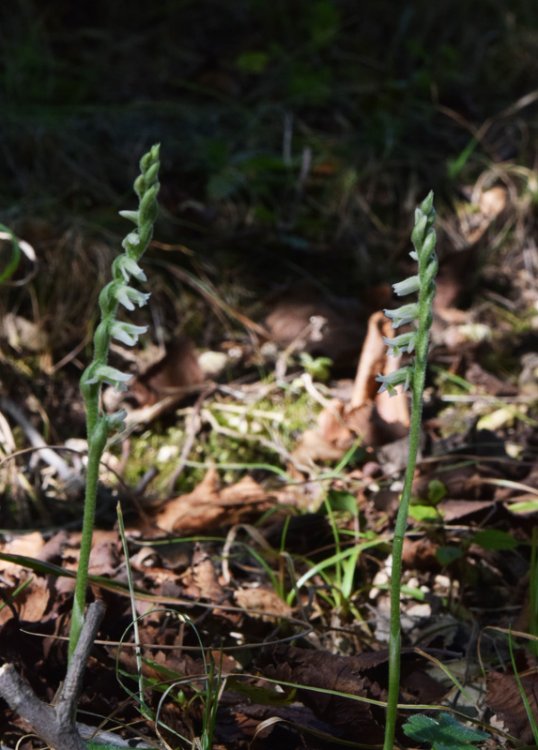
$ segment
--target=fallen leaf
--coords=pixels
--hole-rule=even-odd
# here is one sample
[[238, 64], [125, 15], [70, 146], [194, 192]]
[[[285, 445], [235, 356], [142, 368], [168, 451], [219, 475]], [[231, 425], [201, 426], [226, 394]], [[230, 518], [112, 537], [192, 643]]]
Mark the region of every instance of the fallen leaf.
[[478, 185], [473, 190], [469, 202], [460, 205], [458, 209], [458, 216], [460, 224], [460, 231], [466, 242], [471, 245], [477, 243], [485, 233], [496, 218], [505, 210], [507, 203], [507, 189], [501, 186], [496, 186], [482, 191]]
[[232, 525], [247, 520], [254, 510], [262, 512], [273, 504], [271, 498], [263, 488], [249, 476], [246, 476], [237, 483], [220, 491], [217, 469], [210, 468], [201, 483], [190, 493], [169, 500], [156, 517], [156, 523], [159, 528], [165, 531], [185, 534], [207, 532], [211, 529], [220, 528], [224, 525]]
[[[265, 320], [265, 324], [273, 341], [285, 347], [292, 345], [298, 350], [305, 351], [313, 355], [329, 357], [337, 368], [348, 367], [356, 362], [357, 353], [363, 333], [361, 307], [355, 299], [340, 299], [327, 295], [320, 294], [320, 290], [309, 283], [300, 283], [290, 287], [269, 302], [271, 309]], [[323, 319], [323, 324], [320, 328], [312, 324], [312, 319]]]
[[[42, 534], [39, 532], [32, 533], [18, 536], [3, 545], [2, 552], [10, 554], [38, 558], [45, 544]], [[4, 574], [9, 574], [15, 578], [17, 578], [22, 570], [21, 566], [0, 559], [0, 572]]]
[[239, 589], [234, 592], [234, 599], [238, 605], [246, 611], [249, 616], [255, 619], [260, 619], [265, 622], [274, 622], [276, 616], [287, 617], [291, 615], [291, 607], [284, 602], [276, 593], [274, 590], [263, 586], [257, 586], [253, 587], [244, 587]]
[[142, 374], [135, 378], [126, 395], [134, 397], [140, 407], [155, 404], [163, 398], [175, 395], [181, 397], [191, 388], [203, 382], [204, 374], [198, 362], [198, 356], [193, 342], [188, 337], [178, 337], [167, 346], [165, 356], [152, 365]]
[[[533, 740], [533, 735], [517, 683], [513, 675], [493, 671], [488, 673], [486, 681], [487, 686], [486, 705], [500, 717], [509, 732], [522, 743], [531, 744]], [[535, 671], [531, 673], [520, 675], [520, 679], [530, 705], [531, 711], [534, 716], [538, 716], [538, 675]]]
[[[279, 646], [274, 648], [270, 654], [269, 661], [263, 668], [263, 673], [272, 678], [322, 689], [345, 692], [356, 696], [373, 697], [372, 690], [377, 698], [382, 697], [379, 685], [373, 684], [360, 667], [360, 657], [348, 658], [333, 655], [327, 652], [303, 649], [296, 647]], [[338, 736], [359, 738], [365, 743], [383, 742], [383, 712], [370, 704], [354, 701], [327, 693], [298, 689], [297, 695], [301, 702], [312, 710], [318, 718], [332, 726]]]

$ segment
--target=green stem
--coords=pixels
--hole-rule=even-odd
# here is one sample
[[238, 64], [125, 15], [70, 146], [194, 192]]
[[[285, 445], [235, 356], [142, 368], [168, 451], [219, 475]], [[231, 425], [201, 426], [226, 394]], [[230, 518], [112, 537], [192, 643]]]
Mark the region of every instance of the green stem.
[[[383, 750], [393, 750], [397, 715], [397, 707], [399, 695], [400, 681], [401, 634], [400, 615], [400, 605], [403, 544], [407, 525], [408, 514], [417, 455], [419, 446], [422, 410], [422, 390], [424, 382], [424, 371], [419, 378], [417, 372], [413, 378], [412, 413], [409, 437], [409, 446], [408, 461], [400, 503], [395, 526], [392, 550], [392, 564], [390, 594], [389, 678], [385, 734]], [[420, 380], [422, 384], [416, 383], [420, 390], [415, 386], [415, 382]]]
[[[93, 536], [100, 462], [106, 444], [107, 432], [106, 419], [99, 419], [91, 433], [92, 437], [88, 433], [88, 444], [89, 448], [86, 481], [83, 519], [79, 559], [75, 586], [74, 599], [69, 638], [68, 656], [70, 661], [79, 639], [84, 620], [84, 613], [86, 602], [86, 592], [89, 574], [89, 563]], [[88, 406], [88, 428], [90, 422]]]

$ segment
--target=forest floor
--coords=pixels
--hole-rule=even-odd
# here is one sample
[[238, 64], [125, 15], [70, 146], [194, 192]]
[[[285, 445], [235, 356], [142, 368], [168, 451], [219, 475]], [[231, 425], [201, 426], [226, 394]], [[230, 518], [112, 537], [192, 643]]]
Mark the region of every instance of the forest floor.
[[[407, 459], [408, 396], [378, 394], [374, 376], [399, 364], [386, 358], [383, 337], [392, 333], [380, 307], [392, 304], [389, 284], [371, 287], [359, 302], [335, 297], [306, 278], [266, 300], [262, 317], [258, 300], [236, 307], [230, 289], [211, 286], [206, 269], [189, 274], [167, 259], [165, 272], [181, 274], [213, 328], [214, 348], [202, 351], [184, 334], [134, 354], [118, 346], [112, 359], [135, 373], [127, 393], [105, 392], [106, 409], [126, 408], [128, 429], [110, 444], [103, 460], [97, 522], [91, 561], [91, 595], [106, 602], [106, 612], [89, 665], [78, 717], [82, 723], [157, 747], [269, 748], [376, 747], [382, 742], [387, 681], [388, 596], [391, 534]], [[489, 734], [482, 747], [519, 747], [534, 740], [520, 690], [537, 714], [538, 561], [537, 356], [532, 343], [537, 323], [536, 252], [501, 251], [478, 265], [479, 249], [515, 221], [507, 190], [498, 186], [474, 192], [453, 217], [441, 216], [439, 237], [459, 236], [463, 249], [442, 256], [436, 301], [421, 447], [404, 550], [402, 699], [412, 716], [412, 705], [439, 707]], [[2, 485], [0, 656], [15, 665], [43, 698], [52, 701], [65, 669], [65, 639], [78, 552], [85, 449], [82, 406], [77, 384], [80, 346], [59, 363], [51, 359], [42, 323], [11, 309], [5, 315], [0, 474]], [[2, 747], [34, 748], [27, 725], [5, 710], [0, 719]], [[77, 293], [69, 288], [84, 269], [57, 293], [55, 314], [75, 321]], [[44, 248], [49, 268], [63, 241], [44, 241], [41, 224], [27, 238]], [[161, 278], [154, 282], [154, 319], [169, 302]], [[132, 646], [136, 627], [142, 648], [140, 661]], [[126, 519], [123, 539], [118, 527], [117, 506]], [[399, 729], [401, 747], [417, 745]]]
[[[392, 535], [408, 456], [409, 405], [406, 395], [379, 394], [375, 376], [397, 366], [382, 341], [392, 333], [382, 310], [396, 306], [390, 283], [414, 274], [409, 240], [415, 206], [434, 189], [440, 259], [420, 447], [404, 554], [402, 687], [398, 747], [446, 750], [537, 748], [538, 740], [538, 252], [536, 243], [538, 14], [529, 0], [453, 0], [449, 3], [337, 0], [131, 3], [127, 15], [122, 3], [12, 2], [0, 25], [0, 170], [0, 220], [25, 242], [18, 269], [10, 268], [10, 240], [0, 225], [0, 664], [12, 663], [44, 701], [53, 701], [66, 670], [67, 637], [79, 551], [87, 443], [79, 379], [90, 359], [97, 300], [126, 230], [115, 210], [133, 208], [129, 176], [146, 146], [161, 141], [161, 214], [144, 264], [151, 300], [131, 320], [150, 329], [137, 350], [114, 346], [109, 363], [134, 374], [126, 393], [104, 392], [104, 408], [127, 410], [126, 430], [109, 443], [102, 462], [91, 568], [91, 596], [107, 606], [88, 665], [77, 718], [91, 737], [132, 747], [232, 750], [379, 748], [384, 738]], [[0, 701], [0, 750], [44, 747], [19, 716]], [[401, 726], [421, 713], [438, 722], [435, 738], [422, 743]], [[466, 723], [467, 733], [453, 729], [452, 719]]]

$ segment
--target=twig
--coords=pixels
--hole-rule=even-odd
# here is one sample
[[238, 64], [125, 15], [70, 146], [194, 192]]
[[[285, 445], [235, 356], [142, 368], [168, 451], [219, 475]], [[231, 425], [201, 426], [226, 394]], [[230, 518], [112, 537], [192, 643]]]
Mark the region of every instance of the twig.
[[83, 678], [88, 658], [98, 629], [106, 609], [101, 601], [96, 601], [89, 606], [77, 646], [70, 661], [66, 676], [55, 705], [51, 705], [38, 698], [27, 681], [18, 674], [13, 664], [5, 664], [0, 669], [0, 695], [17, 714], [30, 724], [38, 736], [46, 742], [54, 750], [87, 750], [86, 745], [78, 731], [75, 719], [78, 699], [81, 692]]
[[57, 472], [58, 476], [64, 481], [72, 480], [74, 472], [62, 458], [53, 450], [48, 446], [42, 436], [32, 425], [18, 406], [9, 399], [2, 397], [0, 400], [0, 409], [10, 415], [18, 424], [24, 432], [33, 447], [40, 448], [41, 452], [40, 457]]

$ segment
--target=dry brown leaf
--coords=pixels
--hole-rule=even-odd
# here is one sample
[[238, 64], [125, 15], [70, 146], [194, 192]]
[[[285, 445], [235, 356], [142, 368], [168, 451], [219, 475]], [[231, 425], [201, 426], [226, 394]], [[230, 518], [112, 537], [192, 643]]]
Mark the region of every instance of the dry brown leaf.
[[[320, 294], [320, 290], [309, 283], [298, 283], [289, 288], [270, 303], [272, 308], [264, 321], [273, 341], [285, 347], [295, 343], [298, 350], [307, 351], [312, 354], [329, 356], [337, 367], [345, 367], [355, 362], [360, 340], [363, 336], [362, 311], [356, 299], [338, 299]], [[322, 329], [312, 323], [312, 319], [323, 319]]]
[[335, 461], [342, 457], [359, 436], [367, 446], [378, 446], [401, 438], [407, 431], [409, 423], [409, 413], [407, 395], [399, 389], [396, 395], [391, 398], [386, 392], [378, 393], [379, 386], [375, 379], [379, 373], [388, 374], [399, 367], [399, 358], [388, 356], [383, 337], [392, 337], [394, 332], [389, 320], [380, 311], [370, 316], [366, 338], [363, 345], [349, 405], [335, 398], [319, 415], [317, 427], [304, 432], [292, 454], [293, 462], [298, 466], [320, 461]]
[[284, 602], [276, 593], [273, 589], [268, 588], [261, 586], [256, 587], [242, 588], [234, 592], [234, 600], [240, 607], [246, 610], [248, 615], [256, 619], [260, 619], [266, 622], [274, 622], [274, 615], [285, 617], [291, 616], [291, 607]]
[[201, 483], [192, 492], [167, 501], [165, 507], [156, 515], [156, 523], [159, 528], [167, 532], [196, 533], [223, 526], [242, 522], [248, 518], [254, 509], [260, 512], [269, 507], [272, 501], [270, 497], [262, 487], [249, 476], [244, 477], [241, 481], [220, 491], [216, 468], [209, 469]]
[[113, 576], [116, 572], [121, 562], [120, 551], [120, 543], [118, 533], [115, 531], [95, 529], [93, 533], [92, 547], [91, 551], [89, 568], [92, 575]]
[[[380, 697], [379, 685], [372, 683], [359, 666], [360, 657], [349, 658], [331, 655], [329, 652], [309, 650], [296, 647], [278, 646], [272, 650], [268, 662], [263, 669], [264, 674], [275, 679], [367, 697]], [[297, 695], [304, 704], [313, 710], [317, 717], [334, 727], [338, 736], [359, 738], [366, 743], [374, 743], [383, 741], [382, 712], [369, 704], [350, 700], [326, 693], [298, 690]]]
[[429, 572], [438, 570], [440, 566], [436, 556], [439, 545], [433, 542], [426, 537], [415, 540], [405, 537], [403, 546], [402, 561], [404, 566], [408, 569]]
[[[355, 656], [337, 656], [327, 652], [282, 645], [274, 647], [266, 656], [262, 671], [268, 676], [289, 682], [381, 700], [385, 700], [388, 675], [388, 651], [362, 653]], [[359, 739], [366, 744], [374, 744], [383, 740], [384, 712], [371, 704], [354, 701], [327, 693], [321, 693], [298, 689], [297, 694], [299, 699], [315, 713], [318, 718], [331, 725], [340, 737]], [[403, 648], [402, 653], [402, 692], [411, 700], [427, 700], [435, 702], [445, 693], [445, 688], [426, 674], [424, 668], [424, 657], [418, 654], [411, 648]]]
[[462, 499], [442, 500], [436, 507], [440, 512], [445, 522], [452, 523], [490, 508], [494, 505], [494, 500], [477, 501]]
[[507, 189], [501, 186], [495, 186], [486, 190], [475, 189], [472, 194], [470, 202], [462, 205], [458, 211], [460, 226], [460, 233], [468, 244], [475, 244], [486, 232], [494, 220], [505, 210], [507, 203]]
[[141, 375], [136, 378], [129, 390], [129, 394], [137, 399], [139, 406], [151, 405], [168, 396], [175, 395], [180, 391], [178, 395], [182, 395], [188, 389], [203, 382], [204, 375], [198, 362], [198, 356], [193, 342], [188, 337], [179, 337], [168, 345], [164, 357], [150, 367]]
[[[502, 720], [510, 733], [523, 743], [530, 744], [533, 740], [533, 735], [517, 683], [514, 675], [495, 672], [490, 672], [487, 676], [487, 683], [486, 703]], [[534, 717], [538, 716], [538, 675], [535, 671], [531, 673], [519, 675]]]
[[197, 589], [197, 596], [212, 601], [222, 601], [224, 594], [224, 590], [220, 584], [215, 566], [210, 556], [202, 546], [197, 544], [195, 547], [192, 560], [192, 583]]
[[[38, 558], [45, 544], [42, 534], [39, 532], [32, 533], [18, 536], [3, 545], [2, 552], [9, 554]], [[0, 572], [4, 574], [9, 574], [15, 578], [19, 576], [22, 570], [21, 566], [15, 564], [4, 560], [0, 560]]]
[[17, 599], [15, 606], [18, 610], [20, 620], [26, 622], [40, 622], [45, 620], [45, 613], [48, 609], [51, 598], [51, 592], [48, 582], [45, 578], [35, 577], [31, 583]]

